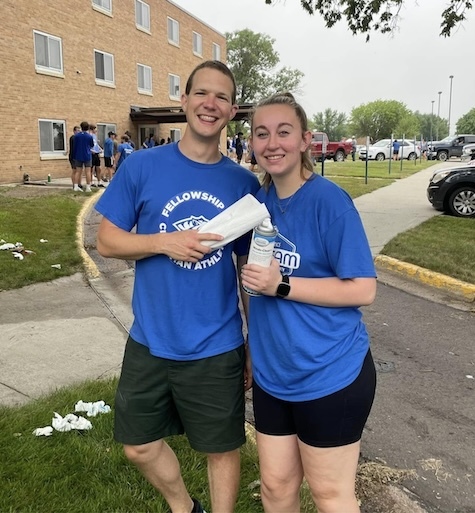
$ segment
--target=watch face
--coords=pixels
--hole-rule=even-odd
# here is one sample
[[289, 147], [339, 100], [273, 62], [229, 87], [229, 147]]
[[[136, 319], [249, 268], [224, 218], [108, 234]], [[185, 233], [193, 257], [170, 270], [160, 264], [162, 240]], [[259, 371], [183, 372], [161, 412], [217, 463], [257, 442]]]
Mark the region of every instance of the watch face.
[[277, 296], [280, 297], [287, 297], [290, 292], [290, 285], [287, 283], [283, 282], [281, 283], [280, 283], [277, 289]]

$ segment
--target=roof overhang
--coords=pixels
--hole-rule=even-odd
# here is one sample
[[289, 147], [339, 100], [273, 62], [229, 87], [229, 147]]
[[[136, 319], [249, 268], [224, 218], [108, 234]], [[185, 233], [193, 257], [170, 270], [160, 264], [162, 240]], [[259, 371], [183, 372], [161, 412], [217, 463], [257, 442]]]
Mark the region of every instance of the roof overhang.
[[[181, 107], [145, 107], [131, 106], [130, 115], [131, 120], [135, 123], [146, 124], [175, 123], [186, 123], [186, 116]], [[255, 104], [243, 104], [238, 106], [238, 111], [232, 121], [245, 121], [249, 120]]]

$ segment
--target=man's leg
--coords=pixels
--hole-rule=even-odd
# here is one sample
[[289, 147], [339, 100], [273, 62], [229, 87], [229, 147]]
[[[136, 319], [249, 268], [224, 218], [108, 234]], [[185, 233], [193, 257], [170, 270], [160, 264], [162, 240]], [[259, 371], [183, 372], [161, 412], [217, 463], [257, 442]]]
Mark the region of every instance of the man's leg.
[[240, 453], [238, 449], [223, 453], [216, 453], [208, 454], [208, 474], [212, 511], [218, 513], [233, 513], [238, 494], [240, 477]]
[[[162, 494], [169, 505], [173, 513], [190, 513], [193, 508], [193, 502], [187, 491], [181, 475], [179, 463], [174, 453], [165, 441], [161, 440], [137, 446], [128, 445], [124, 445], [124, 451], [128, 459], [137, 466], [140, 471], [144, 476], [152, 485], [156, 489]], [[221, 511], [219, 508], [214, 511]], [[232, 508], [228, 511], [232, 512]]]
[[73, 170], [72, 172], [73, 178], [72, 177], [73, 183], [73, 190], [76, 191], [81, 191], [82, 193], [82, 189], [79, 186], [81, 181], [82, 167], [83, 166], [76, 166]]
[[86, 180], [86, 192], [91, 192], [92, 173], [92, 169], [91, 167], [87, 167], [85, 168]]

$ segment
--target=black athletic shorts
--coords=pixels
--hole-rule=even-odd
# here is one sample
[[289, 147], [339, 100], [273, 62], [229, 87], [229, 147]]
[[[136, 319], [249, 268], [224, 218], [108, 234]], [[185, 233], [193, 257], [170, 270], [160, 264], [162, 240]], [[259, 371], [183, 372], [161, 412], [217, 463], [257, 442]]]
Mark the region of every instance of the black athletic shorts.
[[92, 167], [100, 167], [101, 165], [100, 158], [99, 154], [95, 153], [92, 153]]
[[321, 448], [342, 446], [357, 442], [361, 438], [364, 426], [371, 410], [376, 388], [376, 374], [371, 352], [367, 352], [361, 371], [355, 381], [343, 389], [328, 396], [318, 399], [300, 402], [291, 402], [278, 399], [266, 393], [254, 381], [253, 386], [253, 402], [256, 430], [260, 433], [277, 436], [296, 434], [301, 441], [308, 445]]
[[231, 451], [238, 448], [245, 443], [244, 419], [244, 371], [245, 355], [244, 346], [216, 356], [190, 361], [177, 361], [152, 356], [147, 347], [129, 338], [126, 345], [121, 374], [115, 400], [115, 439], [119, 442], [128, 445], [140, 445], [164, 438], [168, 436], [186, 433], [191, 446], [196, 450], [206, 453], [219, 453]]

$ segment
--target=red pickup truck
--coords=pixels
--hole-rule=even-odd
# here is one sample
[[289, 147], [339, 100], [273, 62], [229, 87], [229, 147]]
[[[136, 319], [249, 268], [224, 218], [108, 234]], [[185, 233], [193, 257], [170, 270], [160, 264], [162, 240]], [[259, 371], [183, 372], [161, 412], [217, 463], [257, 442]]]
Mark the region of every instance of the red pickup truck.
[[321, 161], [323, 152], [326, 159], [332, 158], [335, 161], [341, 162], [346, 159], [347, 155], [351, 154], [352, 148], [352, 143], [343, 141], [337, 142], [330, 142], [326, 133], [320, 132], [312, 132], [311, 151], [311, 157], [314, 162]]

